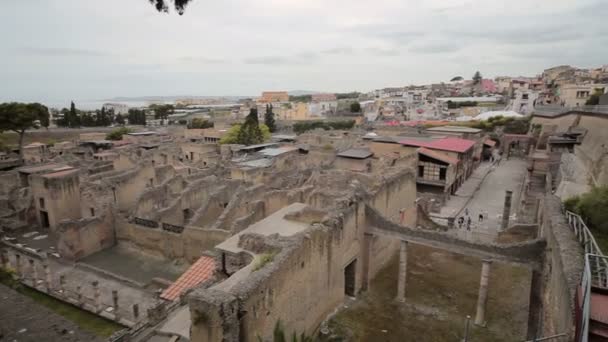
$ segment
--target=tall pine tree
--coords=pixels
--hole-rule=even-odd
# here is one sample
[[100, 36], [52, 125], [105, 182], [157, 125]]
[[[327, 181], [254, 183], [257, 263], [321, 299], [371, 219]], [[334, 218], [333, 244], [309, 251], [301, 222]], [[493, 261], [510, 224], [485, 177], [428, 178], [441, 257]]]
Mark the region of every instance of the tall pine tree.
[[270, 132], [275, 132], [276, 130], [276, 126], [275, 121], [272, 104], [267, 104], [266, 106], [266, 110], [264, 118], [265, 125], [269, 128]]
[[238, 133], [237, 137], [237, 141], [239, 144], [248, 145], [258, 144], [262, 142], [264, 138], [259, 126], [258, 116], [258, 112], [256, 108], [252, 108], [249, 114], [246, 118]]

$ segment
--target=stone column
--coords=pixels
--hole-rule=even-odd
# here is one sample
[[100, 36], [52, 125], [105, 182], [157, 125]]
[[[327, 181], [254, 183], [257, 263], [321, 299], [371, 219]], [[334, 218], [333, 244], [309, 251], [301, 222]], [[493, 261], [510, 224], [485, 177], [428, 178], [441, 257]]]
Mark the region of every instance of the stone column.
[[112, 290], [112, 297], [114, 310], [116, 313], [116, 311], [118, 308], [118, 291], [116, 290]]
[[398, 287], [397, 301], [405, 302], [405, 291], [407, 276], [407, 249], [408, 241], [402, 240], [400, 246], [399, 270]]
[[82, 306], [83, 305], [82, 298], [82, 290], [80, 285], [79, 284], [76, 288], [77, 301], [78, 305]]
[[477, 306], [477, 310], [474, 323], [477, 325], [485, 326], [485, 312], [487, 301], [489, 279], [491, 260], [483, 260], [482, 262], [481, 277], [478, 298]]
[[7, 252], [5, 250], [1, 250], [3, 251], [0, 251], [0, 257], [3, 270], [4, 269], [8, 269], [10, 265], [9, 266], [9, 261]]
[[133, 312], [133, 316], [135, 321], [139, 318], [139, 308], [138, 304], [133, 304], [132, 308]]
[[29, 259], [30, 270], [32, 277], [33, 286], [36, 287], [37, 282], [38, 278], [38, 275], [34, 259]]
[[501, 226], [503, 230], [507, 229], [509, 224], [509, 219], [511, 207], [512, 193], [512, 191], [508, 190], [507, 189], [505, 196], [504, 206], [503, 213], [502, 222], [502, 226]]
[[100, 297], [99, 282], [97, 281], [93, 281], [92, 283], [94, 294], [94, 302], [95, 308], [98, 312], [101, 311], [101, 302]]
[[15, 267], [16, 273], [19, 278], [22, 278], [23, 276], [21, 266], [21, 258], [20, 254], [15, 253]]
[[21, 268], [21, 255], [16, 253], [15, 254], [15, 272], [17, 272], [17, 278], [18, 276], [21, 280], [23, 277], [23, 271]]
[[43, 267], [45, 275], [46, 284], [47, 292], [49, 292], [50, 293], [52, 289], [52, 279], [51, 277], [50, 268], [48, 264], [44, 264]]
[[[65, 282], [65, 275], [60, 275], [59, 282], [59, 290], [63, 296], [64, 294], [65, 296], [65, 286], [64, 288]], [[80, 288], [79, 286], [78, 289]]]
[[370, 261], [372, 251], [371, 251], [373, 236], [372, 234], [364, 233], [363, 243], [362, 258], [363, 263], [362, 278], [362, 290], [367, 290], [369, 286]]

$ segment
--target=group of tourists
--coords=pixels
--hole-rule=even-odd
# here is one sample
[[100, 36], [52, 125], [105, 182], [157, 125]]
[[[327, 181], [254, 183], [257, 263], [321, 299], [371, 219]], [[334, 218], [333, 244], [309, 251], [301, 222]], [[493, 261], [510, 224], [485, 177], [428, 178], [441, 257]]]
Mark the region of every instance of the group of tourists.
[[[458, 228], [461, 229], [464, 227], [469, 231], [471, 230], [472, 219], [468, 208], [465, 208], [464, 213], [464, 215], [459, 217], [457, 223], [458, 221]], [[487, 212], [480, 212], [478, 216], [478, 222], [480, 223], [484, 221], [484, 219], [487, 219]]]

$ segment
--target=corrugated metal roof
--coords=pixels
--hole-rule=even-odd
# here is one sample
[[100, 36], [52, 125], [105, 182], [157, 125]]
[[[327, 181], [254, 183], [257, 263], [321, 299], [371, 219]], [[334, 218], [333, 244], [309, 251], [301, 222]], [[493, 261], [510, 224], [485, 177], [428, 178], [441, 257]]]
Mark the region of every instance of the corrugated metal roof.
[[337, 154], [337, 156], [342, 157], [360, 159], [364, 159], [372, 156], [373, 154], [370, 150], [364, 149], [350, 149], [345, 151], [344, 151]]
[[437, 160], [442, 161], [449, 164], [455, 165], [458, 163], [458, 159], [451, 157], [443, 155], [441, 153], [427, 149], [428, 148], [421, 147], [418, 151], [418, 153]]
[[276, 156], [293, 151], [297, 150], [299, 148], [295, 147], [290, 146], [286, 147], [272, 148], [267, 148], [263, 150], [259, 151], [259, 153], [264, 155], [265, 156], [272, 157]]
[[482, 131], [481, 129], [471, 128], [472, 127], [458, 126], [438, 126], [440, 127], [435, 127], [427, 128], [427, 131], [446, 132], [468, 133], [478, 133]]
[[239, 166], [248, 167], [252, 167], [256, 168], [261, 167], [268, 167], [272, 165], [272, 161], [271, 159], [261, 158], [263, 159], [259, 159], [242, 162], [238, 164]]
[[262, 149], [266, 147], [277, 146], [279, 145], [276, 143], [263, 143], [265, 144], [252, 145], [241, 147], [237, 150], [240, 151], [246, 151], [251, 150]]
[[186, 291], [195, 287], [212, 277], [215, 269], [215, 261], [213, 258], [206, 256], [201, 256], [197, 261], [160, 295], [161, 298], [172, 301], [178, 299], [180, 295]]
[[484, 142], [484, 144], [490, 146], [490, 147], [494, 147], [496, 144], [496, 142], [490, 139], [486, 139]]

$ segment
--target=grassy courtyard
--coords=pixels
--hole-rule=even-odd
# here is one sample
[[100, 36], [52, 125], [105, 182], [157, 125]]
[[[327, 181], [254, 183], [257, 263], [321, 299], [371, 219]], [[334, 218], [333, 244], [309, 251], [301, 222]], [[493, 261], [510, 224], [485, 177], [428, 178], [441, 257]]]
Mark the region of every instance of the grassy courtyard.
[[[329, 326], [333, 341], [423, 341], [427, 342], [456, 341], [462, 340], [466, 316], [474, 318], [480, 278], [481, 260], [418, 245], [410, 244], [408, 248], [408, 269], [406, 293], [406, 303], [396, 302], [398, 265], [397, 256], [382, 270], [372, 282], [370, 290], [355, 301], [349, 303], [330, 321]], [[527, 325], [530, 277], [530, 271], [523, 268], [503, 264], [493, 263], [491, 268], [487, 314], [487, 327], [477, 327], [471, 322], [471, 333], [468, 341], [515, 341], [524, 339]]]

